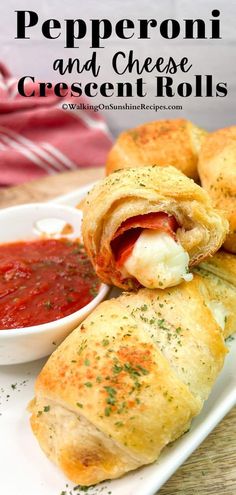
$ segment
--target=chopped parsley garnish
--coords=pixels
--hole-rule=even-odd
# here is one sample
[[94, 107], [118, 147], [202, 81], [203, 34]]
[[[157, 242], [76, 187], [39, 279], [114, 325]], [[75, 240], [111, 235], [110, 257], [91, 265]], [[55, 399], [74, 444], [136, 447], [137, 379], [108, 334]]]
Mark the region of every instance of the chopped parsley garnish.
[[148, 307], [147, 304], [143, 304], [145, 305], [141, 306], [140, 310], [141, 308], [141, 311], [147, 311]]
[[93, 387], [92, 386], [92, 383], [88, 381], [89, 382], [85, 382], [84, 385], [89, 388]]
[[49, 300], [45, 301], [44, 304], [45, 308], [50, 309], [52, 309], [53, 305], [51, 301]]
[[107, 406], [105, 409], [104, 413], [106, 414], [104, 415], [108, 417], [109, 415], [110, 417], [111, 411], [112, 410], [110, 406]]
[[123, 366], [116, 363], [115, 363], [113, 367], [113, 372], [116, 374], [120, 373], [123, 369]]
[[124, 424], [122, 421], [117, 421], [115, 424], [115, 426], [121, 427], [125, 425]]

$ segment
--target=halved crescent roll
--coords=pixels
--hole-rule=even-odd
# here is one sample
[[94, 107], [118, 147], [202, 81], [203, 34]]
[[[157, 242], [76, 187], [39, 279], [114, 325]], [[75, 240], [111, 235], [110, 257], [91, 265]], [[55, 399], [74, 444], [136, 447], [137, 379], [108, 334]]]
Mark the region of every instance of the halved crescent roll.
[[224, 240], [228, 227], [227, 222], [219, 212], [212, 207], [211, 200], [206, 192], [174, 167], [153, 167], [130, 169], [116, 172], [98, 183], [88, 195], [83, 205], [83, 211], [84, 215], [82, 229], [84, 244], [88, 254], [99, 277], [105, 282], [129, 290], [142, 286], [149, 288], [163, 288], [176, 285], [183, 280], [189, 280], [193, 277], [188, 272], [190, 267], [198, 263], [219, 249]]
[[180, 170], [186, 175], [194, 179], [198, 179], [197, 165], [198, 155], [203, 141], [207, 132], [184, 119], [173, 119], [150, 122], [128, 130], [120, 134], [108, 156], [106, 167], [106, 171], [107, 175], [119, 169], [154, 165], [165, 166], [168, 164], [173, 166]]
[[75, 484], [90, 485], [106, 479], [116, 478], [131, 470], [155, 461], [164, 447], [188, 430], [193, 417], [199, 413], [223, 365], [226, 350], [221, 332], [199, 288], [200, 277], [196, 276], [192, 282], [164, 291], [143, 289], [136, 293], [129, 293], [101, 304], [94, 311], [59, 347], [51, 356], [36, 381], [35, 398], [30, 405], [32, 429], [46, 455], [59, 466]]
[[201, 150], [199, 158], [198, 168], [199, 174], [203, 188], [207, 190], [212, 199], [215, 206], [225, 210], [227, 217], [229, 221], [230, 229], [229, 233], [224, 244], [224, 248], [229, 252], [236, 253], [236, 126], [231, 127], [219, 130], [208, 135]]
[[212, 258], [207, 259], [194, 269], [204, 280], [203, 291], [209, 307], [213, 312], [219, 324], [223, 330], [224, 337], [226, 338], [236, 332], [236, 256], [219, 250]]

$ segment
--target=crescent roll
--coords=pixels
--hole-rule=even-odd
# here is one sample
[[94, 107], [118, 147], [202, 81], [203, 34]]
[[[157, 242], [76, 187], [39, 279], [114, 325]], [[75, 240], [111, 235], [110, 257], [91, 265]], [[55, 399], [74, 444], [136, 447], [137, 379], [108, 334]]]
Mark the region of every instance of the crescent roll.
[[208, 304], [223, 331], [224, 338], [226, 338], [236, 332], [236, 256], [232, 254], [222, 251], [218, 251], [213, 257], [202, 262], [199, 266], [195, 267], [194, 272], [199, 273], [204, 280], [204, 283], [202, 289], [205, 299], [208, 300]]
[[89, 317], [74, 331], [66, 339], [51, 356], [37, 379], [35, 387], [35, 398], [30, 405], [32, 429], [46, 455], [60, 467], [68, 478], [77, 484], [90, 485], [106, 479], [116, 478], [131, 470], [155, 461], [164, 447], [188, 430], [193, 417], [199, 413], [223, 365], [226, 349], [221, 332], [199, 289], [199, 278], [197, 274], [193, 281], [167, 291], [143, 289], [136, 293], [125, 293], [118, 298], [101, 303]]
[[198, 179], [197, 166], [198, 155], [203, 141], [207, 132], [184, 119], [173, 119], [150, 122], [129, 130], [120, 134], [109, 154], [106, 164], [106, 171], [107, 175], [119, 169], [155, 165], [163, 166], [170, 165], [174, 166], [188, 176], [194, 179]]
[[99, 277], [105, 282], [127, 290], [136, 289], [141, 286], [149, 288], [164, 288], [176, 285], [183, 280], [189, 280], [193, 277], [188, 272], [190, 267], [198, 263], [219, 249], [224, 240], [228, 227], [227, 222], [219, 212], [213, 208], [208, 194], [192, 180], [173, 167], [158, 167], [154, 166], [119, 171], [99, 182], [88, 195], [83, 204], [83, 222], [82, 229], [84, 244], [88, 254]]
[[220, 250], [212, 257], [203, 261], [199, 267], [211, 273], [221, 279], [227, 282], [231, 285], [236, 288], [236, 256], [230, 253]]
[[208, 135], [201, 150], [199, 158], [198, 168], [199, 174], [203, 188], [206, 189], [212, 198], [215, 206], [224, 209], [229, 220], [230, 230], [223, 247], [229, 252], [236, 253], [236, 125], [228, 128], [222, 129]]

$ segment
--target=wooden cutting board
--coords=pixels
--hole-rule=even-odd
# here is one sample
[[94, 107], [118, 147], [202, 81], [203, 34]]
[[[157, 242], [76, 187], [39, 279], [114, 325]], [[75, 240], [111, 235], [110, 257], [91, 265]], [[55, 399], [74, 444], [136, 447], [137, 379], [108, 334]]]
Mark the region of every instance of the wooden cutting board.
[[[236, 495], [236, 408], [234, 408], [224, 419], [210, 435], [163, 487], [158, 493], [158, 495]], [[24, 203], [41, 201], [45, 201], [54, 197], [71, 191], [78, 187], [103, 177], [105, 171], [102, 168], [98, 169], [82, 169], [75, 172], [71, 172], [48, 177], [12, 188], [5, 188], [0, 190], [0, 207], [11, 206]]]

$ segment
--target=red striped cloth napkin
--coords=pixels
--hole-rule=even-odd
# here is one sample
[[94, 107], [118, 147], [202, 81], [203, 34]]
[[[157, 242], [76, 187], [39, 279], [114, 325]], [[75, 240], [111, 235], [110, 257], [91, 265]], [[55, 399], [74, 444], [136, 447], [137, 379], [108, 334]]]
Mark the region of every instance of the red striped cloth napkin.
[[107, 126], [100, 114], [92, 110], [62, 109], [62, 103], [82, 103], [89, 104], [81, 98], [77, 100], [70, 98], [60, 98], [55, 96], [52, 89], [50, 95], [46, 97], [38, 97], [37, 83], [28, 83], [27, 88], [28, 95], [34, 88], [35, 96], [29, 98], [20, 96], [17, 91], [17, 80], [13, 78], [4, 65], [0, 63], [0, 186], [7, 185], [13, 185], [39, 178], [46, 174], [52, 174], [88, 167], [103, 166], [108, 152], [112, 144], [112, 139]]

